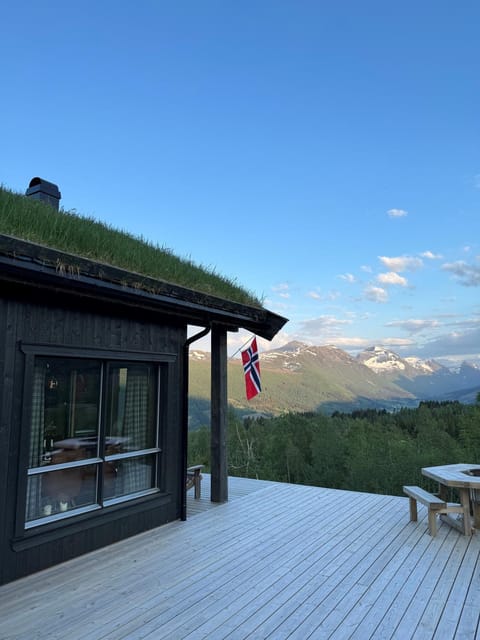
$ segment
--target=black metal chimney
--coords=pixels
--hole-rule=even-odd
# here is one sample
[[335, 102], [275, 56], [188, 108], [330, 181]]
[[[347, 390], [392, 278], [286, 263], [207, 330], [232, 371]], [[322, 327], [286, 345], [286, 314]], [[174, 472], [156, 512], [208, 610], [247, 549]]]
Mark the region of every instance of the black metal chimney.
[[29, 187], [26, 192], [26, 196], [35, 199], [40, 200], [48, 204], [57, 210], [59, 209], [59, 203], [61, 196], [58, 186], [52, 183], [35, 176], [29, 183]]

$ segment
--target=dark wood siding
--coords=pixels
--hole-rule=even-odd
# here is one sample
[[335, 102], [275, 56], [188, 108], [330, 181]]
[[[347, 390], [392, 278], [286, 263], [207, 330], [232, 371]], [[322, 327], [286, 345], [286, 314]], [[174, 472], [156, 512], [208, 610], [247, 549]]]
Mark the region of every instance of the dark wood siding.
[[[180, 517], [181, 511], [182, 448], [182, 351], [186, 336], [186, 326], [180, 322], [176, 326], [169, 317], [167, 325], [161, 316], [148, 316], [140, 310], [105, 305], [92, 308], [91, 304], [58, 296], [41, 301], [32, 290], [28, 292], [3, 293], [0, 303], [0, 371], [2, 378], [0, 397], [0, 511], [3, 521], [0, 530], [0, 584], [101, 547]], [[20, 455], [22, 440], [29, 436], [21, 432], [24, 392], [25, 356], [21, 346], [26, 344], [84, 350], [100, 350], [128, 358], [129, 352], [139, 354], [168, 354], [167, 404], [163, 446], [166, 455], [162, 456], [164, 491], [87, 514], [81, 515], [19, 534], [18, 523], [18, 510], [23, 501], [22, 474], [26, 473], [26, 462]]]

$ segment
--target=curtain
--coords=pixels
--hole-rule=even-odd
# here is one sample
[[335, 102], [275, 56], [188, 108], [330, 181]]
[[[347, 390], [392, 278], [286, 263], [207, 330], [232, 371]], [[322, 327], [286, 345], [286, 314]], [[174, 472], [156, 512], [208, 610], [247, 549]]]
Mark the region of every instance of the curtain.
[[[44, 432], [45, 423], [44, 419], [45, 407], [45, 367], [43, 362], [41, 363], [36, 362], [34, 368], [31, 412], [30, 435], [29, 468], [35, 468], [41, 466], [42, 457], [44, 450]], [[41, 489], [42, 475], [28, 476], [26, 511], [26, 521], [40, 517], [41, 513]]]
[[[149, 417], [148, 405], [149, 393], [149, 375], [150, 371], [149, 367], [132, 366], [128, 368], [127, 375], [125, 399], [125, 410], [123, 426], [123, 436], [128, 438], [128, 446], [130, 450], [140, 450], [148, 447]], [[123, 493], [125, 494], [137, 492], [151, 487], [151, 468], [144, 457], [126, 459], [122, 464], [124, 482]]]

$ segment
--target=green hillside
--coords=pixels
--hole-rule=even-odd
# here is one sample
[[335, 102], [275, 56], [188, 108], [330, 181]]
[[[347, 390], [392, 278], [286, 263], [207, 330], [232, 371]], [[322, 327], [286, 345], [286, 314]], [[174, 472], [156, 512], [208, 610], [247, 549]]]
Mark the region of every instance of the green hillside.
[[[326, 413], [367, 408], [396, 408], [402, 406], [416, 406], [417, 402], [412, 395], [384, 378], [374, 373], [341, 350], [325, 347], [315, 347], [297, 354], [274, 352], [263, 353], [260, 357], [262, 392], [250, 401], [246, 400], [242, 363], [238, 358], [228, 361], [228, 403], [239, 414], [280, 415], [287, 412], [303, 412], [310, 411]], [[209, 424], [210, 370], [210, 354], [196, 352], [197, 356], [190, 359], [190, 427], [194, 429]]]

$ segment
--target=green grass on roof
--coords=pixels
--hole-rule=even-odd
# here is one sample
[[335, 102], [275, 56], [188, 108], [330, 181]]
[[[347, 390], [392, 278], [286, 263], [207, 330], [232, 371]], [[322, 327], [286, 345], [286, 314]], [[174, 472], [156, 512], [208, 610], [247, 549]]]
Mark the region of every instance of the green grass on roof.
[[236, 284], [235, 281], [217, 274], [214, 269], [201, 267], [188, 260], [175, 256], [170, 249], [163, 248], [133, 234], [113, 228], [92, 218], [79, 216], [76, 212], [58, 211], [43, 203], [12, 192], [0, 186], [0, 233], [8, 235], [130, 271], [238, 303], [255, 306], [262, 306], [260, 300], [250, 292]]

